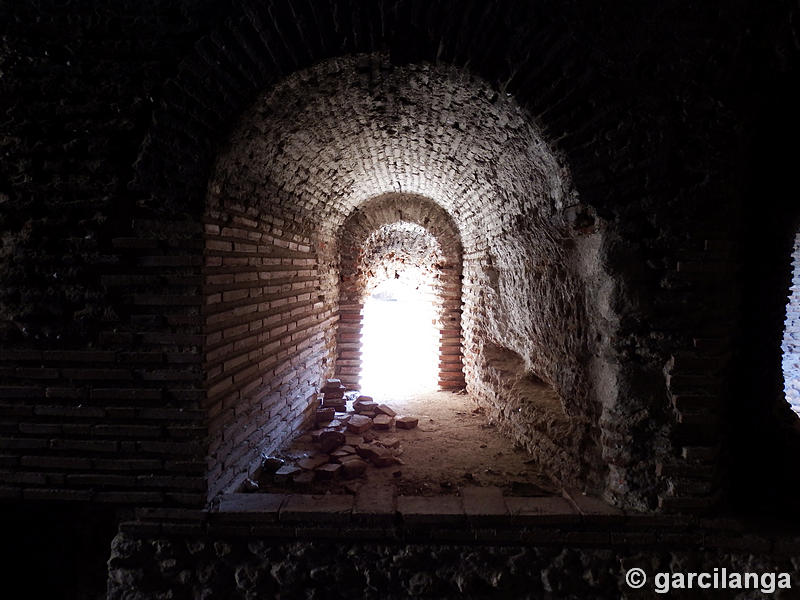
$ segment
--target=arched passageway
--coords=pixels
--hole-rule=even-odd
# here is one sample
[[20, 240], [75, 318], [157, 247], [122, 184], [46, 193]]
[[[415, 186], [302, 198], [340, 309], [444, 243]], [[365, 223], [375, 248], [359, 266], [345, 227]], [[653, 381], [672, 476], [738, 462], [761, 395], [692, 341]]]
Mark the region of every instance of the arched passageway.
[[[364, 258], [368, 237], [384, 226], [406, 221], [423, 227], [438, 241], [444, 260], [440, 274], [441, 320], [439, 385], [450, 389], [466, 386], [507, 434], [538, 457], [555, 479], [596, 488], [604, 476], [597, 429], [599, 410], [585, 365], [593, 341], [584, 305], [587, 256], [580, 258], [571, 239], [582, 232], [572, 227], [577, 208], [568, 173], [548, 148], [525, 111], [468, 72], [447, 66], [391, 64], [383, 54], [335, 59], [294, 74], [266, 94], [245, 113], [219, 158], [208, 197], [207, 281], [212, 292], [220, 285], [221, 296], [212, 294], [206, 321], [210, 336], [207, 381], [216, 416], [212, 423], [212, 477], [212, 492], [236, 480], [261, 453], [285, 441], [309, 415], [320, 379], [338, 372], [347, 383], [355, 384], [359, 368], [358, 330], [366, 278]], [[555, 400], [544, 402], [521, 381], [537, 381]], [[498, 353], [516, 357], [498, 368]]]

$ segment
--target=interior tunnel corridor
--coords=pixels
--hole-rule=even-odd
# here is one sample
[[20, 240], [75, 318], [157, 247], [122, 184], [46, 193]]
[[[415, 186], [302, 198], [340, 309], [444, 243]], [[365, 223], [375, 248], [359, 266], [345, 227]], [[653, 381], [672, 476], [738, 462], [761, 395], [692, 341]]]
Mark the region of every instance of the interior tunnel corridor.
[[[294, 74], [270, 91], [242, 116], [218, 162], [208, 195], [206, 275], [212, 289], [221, 289], [206, 321], [216, 337], [208, 377], [211, 400], [224, 403], [212, 426], [212, 494], [239, 484], [258, 457], [279, 447], [310, 417], [316, 381], [335, 375], [350, 389], [371, 388], [383, 381], [420, 382], [433, 371], [438, 389], [467, 389], [519, 444], [535, 454], [554, 478], [599, 491], [605, 471], [598, 450], [597, 404], [588, 371], [577, 363], [593, 344], [583, 299], [596, 293], [582, 269], [595, 269], [568, 239], [596, 235], [596, 228], [579, 233], [569, 225], [577, 204], [566, 167], [557, 160], [524, 110], [463, 70], [429, 65], [391, 65], [383, 54], [374, 54], [326, 62]], [[372, 294], [388, 285], [419, 291], [434, 314], [422, 318], [436, 328], [414, 335], [437, 338], [436, 354], [423, 360], [421, 352], [400, 352], [423, 363], [375, 374], [374, 321], [364, 322], [381, 308]], [[517, 379], [531, 376], [548, 383], [560, 400], [541, 404], [538, 395], [504, 397]], [[513, 372], [494, 369], [488, 347], [503, 347], [521, 358]], [[408, 326], [387, 335], [397, 342], [412, 332]], [[355, 115], [355, 119], [338, 118], [344, 111]], [[294, 91], [298, 86], [305, 90], [301, 100]], [[526, 409], [509, 410], [522, 402]]]
[[796, 501], [800, 487], [800, 237], [793, 148], [800, 137], [800, 9], [791, 1], [600, 3], [587, 0], [149, 0], [145, 3], [20, 0], [0, 5], [0, 500], [5, 510], [5, 588], [26, 597], [147, 598], [628, 597], [624, 570], [639, 565], [651, 575], [689, 568], [791, 572], [796, 589], [800, 545]]

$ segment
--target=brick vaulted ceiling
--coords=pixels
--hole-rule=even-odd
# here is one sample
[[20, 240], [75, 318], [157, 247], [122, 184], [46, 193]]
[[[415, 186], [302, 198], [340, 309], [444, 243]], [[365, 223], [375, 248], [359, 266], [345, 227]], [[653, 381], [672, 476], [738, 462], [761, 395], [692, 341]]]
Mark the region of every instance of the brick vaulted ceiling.
[[455, 68], [420, 65], [393, 66], [384, 55], [366, 55], [329, 61], [311, 69], [294, 74], [253, 104], [229, 143], [237, 148], [236, 154], [222, 161], [221, 168], [233, 172], [244, 185], [276, 187], [277, 195], [292, 196], [296, 210], [310, 214], [324, 227], [337, 227], [353, 209], [371, 197], [390, 192], [418, 194], [433, 199], [470, 233], [484, 228], [490, 216], [502, 213], [506, 219], [533, 213], [553, 214], [571, 203], [568, 178], [525, 113], [511, 98], [492, 89], [489, 84]]

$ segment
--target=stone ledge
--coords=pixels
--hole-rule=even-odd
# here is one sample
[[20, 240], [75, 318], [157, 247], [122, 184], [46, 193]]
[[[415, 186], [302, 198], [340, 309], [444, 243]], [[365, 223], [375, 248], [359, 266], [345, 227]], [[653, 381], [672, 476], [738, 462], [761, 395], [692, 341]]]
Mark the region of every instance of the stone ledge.
[[352, 496], [342, 495], [322, 495], [318, 496], [310, 495], [297, 494], [289, 496], [279, 512], [279, 521], [287, 521], [348, 523], [354, 506], [354, 500]]
[[501, 488], [495, 487], [467, 486], [460, 489], [465, 514], [470, 523], [480, 526], [498, 524], [506, 521], [509, 513]]
[[461, 497], [455, 496], [437, 496], [431, 497], [397, 496], [397, 510], [401, 517], [403, 522], [410, 525], [419, 524], [445, 524], [462, 523], [465, 519], [465, 515]]
[[624, 522], [626, 516], [624, 511], [612, 506], [597, 498], [584, 495], [579, 492], [564, 490], [564, 497], [574, 506], [576, 511], [581, 515], [582, 520], [588, 519], [594, 522], [602, 522], [611, 524]]
[[566, 499], [557, 497], [505, 497], [505, 503], [512, 522], [522, 525], [551, 525], [574, 524], [580, 522], [580, 517]]
[[359, 489], [355, 497], [355, 502], [352, 514], [353, 522], [375, 525], [379, 524], [386, 525], [391, 525], [394, 521], [397, 513], [395, 496], [392, 490], [386, 487], [372, 486], [368, 484]]
[[284, 494], [270, 494], [266, 493], [252, 494], [235, 493], [226, 495], [222, 497], [217, 515], [226, 514], [237, 520], [256, 521], [277, 521], [280, 510], [287, 503], [289, 496]]
[[497, 491], [479, 488], [459, 496], [436, 496], [432, 497], [376, 495], [367, 490], [360, 496], [339, 495], [229, 494], [221, 498], [218, 508], [208, 511], [174, 508], [138, 508], [134, 519], [121, 522], [120, 529], [132, 535], [189, 535], [204, 533], [235, 537], [262, 537], [276, 539], [350, 539], [395, 542], [437, 542], [526, 545], [565, 545], [604, 547], [647, 547], [657, 543], [679, 548], [706, 547], [739, 551], [749, 548], [789, 555], [800, 546], [800, 533], [795, 536], [783, 532], [751, 533], [746, 524], [732, 517], [707, 518], [683, 515], [628, 513], [605, 505], [599, 500], [586, 497], [568, 499], [554, 496], [534, 497], [500, 497], [502, 508], [497, 502]]

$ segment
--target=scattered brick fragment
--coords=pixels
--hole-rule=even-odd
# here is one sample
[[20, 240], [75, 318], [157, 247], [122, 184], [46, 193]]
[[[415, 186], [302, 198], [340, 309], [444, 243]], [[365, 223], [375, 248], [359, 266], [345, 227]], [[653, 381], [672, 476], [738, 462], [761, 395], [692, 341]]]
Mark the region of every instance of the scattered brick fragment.
[[320, 449], [324, 454], [329, 454], [334, 450], [345, 444], [345, 435], [339, 431], [326, 430], [321, 433], [319, 437]]
[[390, 416], [383, 414], [379, 414], [374, 417], [373, 422], [374, 428], [381, 430], [386, 430], [391, 428], [393, 420]]
[[301, 471], [301, 469], [295, 466], [291, 465], [286, 465], [279, 468], [274, 474], [274, 481], [280, 483], [285, 482], [290, 480], [293, 476]]
[[317, 468], [314, 472], [319, 480], [327, 480], [334, 479], [338, 474], [342, 467], [341, 464], [330, 463], [321, 466]]
[[377, 467], [382, 467], [389, 466], [396, 463], [394, 457], [389, 449], [384, 448], [375, 444], [363, 444], [356, 447], [356, 451], [359, 456], [367, 460]]
[[418, 426], [418, 418], [407, 416], [400, 416], [395, 421], [395, 426], [400, 429], [412, 429]]
[[367, 460], [370, 460], [375, 457], [380, 455], [382, 449], [378, 446], [371, 444], [362, 444], [355, 447], [356, 453], [361, 457]]
[[302, 459], [303, 460], [298, 461], [298, 466], [305, 470], [312, 470], [320, 466], [329, 462], [329, 456], [326, 454], [319, 454], [314, 456]]
[[359, 414], [371, 413], [374, 414], [377, 412], [378, 404], [371, 402], [364, 402], [362, 403], [356, 402], [353, 407], [355, 411]]
[[347, 425], [347, 430], [353, 433], [362, 433], [366, 431], [371, 428], [373, 424], [372, 420], [368, 417], [361, 415], [354, 415], [349, 421]]
[[330, 390], [338, 390], [343, 387], [340, 379], [336, 378], [330, 378], [325, 380], [326, 382], [322, 389], [323, 393]]
[[388, 406], [384, 404], [379, 404], [376, 409], [377, 413], [386, 415], [390, 417], [396, 417], [397, 413], [392, 409]]
[[341, 474], [346, 479], [351, 479], [362, 476], [366, 471], [368, 464], [362, 460], [357, 458], [342, 463]]
[[317, 424], [322, 423], [326, 423], [331, 421], [335, 418], [336, 410], [332, 407], [328, 407], [324, 408], [316, 409], [316, 414], [315, 421]]

